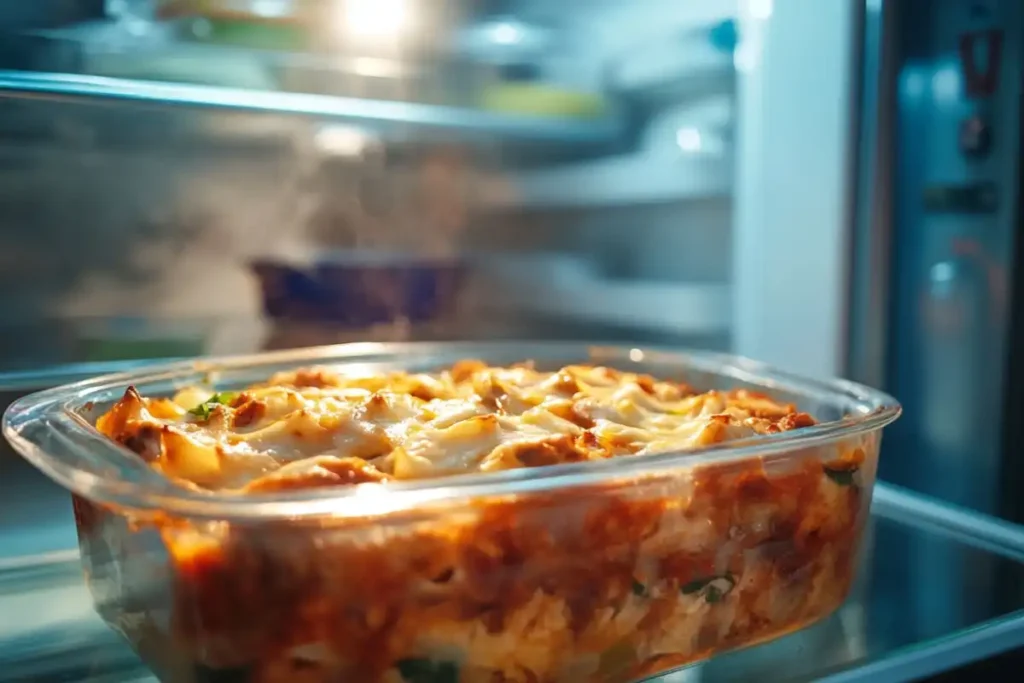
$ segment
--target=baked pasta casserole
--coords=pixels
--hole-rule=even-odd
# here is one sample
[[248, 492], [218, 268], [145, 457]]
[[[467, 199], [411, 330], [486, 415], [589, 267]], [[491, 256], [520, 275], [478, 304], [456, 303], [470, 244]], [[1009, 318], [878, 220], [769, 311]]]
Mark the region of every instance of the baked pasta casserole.
[[[166, 681], [421, 683], [543, 683], [628, 682], [686, 664], [720, 651], [778, 636], [828, 614], [842, 602], [852, 582], [859, 534], [869, 500], [861, 477], [873, 479], [877, 436], [869, 433], [790, 455], [784, 462], [759, 457], [700, 464], [606, 483], [465, 500], [442, 513], [322, 517], [256, 525], [166, 518], [140, 522], [109, 508], [75, 498], [83, 547], [115, 556], [129, 554], [117, 525], [148, 526], [167, 555], [140, 573], [166, 573], [167, 599], [126, 609], [130, 599], [116, 594], [125, 577], [94, 577], [94, 588], [119, 604], [113, 619]], [[815, 424], [815, 417], [763, 394], [743, 389], [702, 391], [679, 382], [587, 364], [542, 371], [528, 363], [499, 367], [464, 360], [441, 372], [356, 374], [326, 367], [286, 372], [237, 392], [190, 387], [169, 398], [143, 396], [132, 387], [95, 422], [99, 431], [178, 484], [191, 489], [271, 500], [286, 490], [361, 486], [368, 501], [407, 480], [435, 479], [454, 486], [463, 475], [703, 450], [726, 442], [751, 444]]]

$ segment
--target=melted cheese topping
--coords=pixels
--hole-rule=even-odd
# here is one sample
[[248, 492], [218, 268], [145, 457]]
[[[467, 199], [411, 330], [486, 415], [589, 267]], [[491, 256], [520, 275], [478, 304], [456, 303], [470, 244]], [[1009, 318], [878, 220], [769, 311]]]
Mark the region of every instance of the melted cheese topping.
[[320, 367], [275, 375], [266, 383], [235, 393], [214, 393], [211, 389], [187, 388], [170, 399], [142, 397], [133, 387], [96, 423], [101, 432], [136, 452], [164, 474], [198, 487], [253, 492], [421, 478], [681, 451], [811, 425], [815, 421], [792, 406], [746, 390], [698, 392], [685, 385], [603, 367], [569, 366], [556, 372], [538, 371], [529, 364], [495, 368], [476, 361], [464, 361], [443, 372], [426, 374], [394, 373], [360, 376]]

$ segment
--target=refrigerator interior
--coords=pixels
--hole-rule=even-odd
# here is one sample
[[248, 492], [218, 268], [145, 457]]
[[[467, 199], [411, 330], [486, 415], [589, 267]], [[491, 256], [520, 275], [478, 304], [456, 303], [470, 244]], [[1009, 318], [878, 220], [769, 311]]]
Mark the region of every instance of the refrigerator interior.
[[[613, 1], [453, 3], [428, 23], [421, 3], [397, 3], [426, 28], [406, 51], [350, 41], [338, 62], [313, 49], [285, 51], [212, 44], [188, 29], [113, 13], [90, 21], [38, 28], [11, 27], [0, 78], [0, 218], [11, 228], [0, 232], [0, 367], [37, 370], [58, 363], [230, 353], [341, 341], [524, 337], [683, 345], [735, 351], [813, 375], [842, 375], [852, 148], [861, 11], [844, 3]], [[417, 321], [402, 315], [367, 326], [267, 314], [265, 285], [252, 268], [259, 258], [289, 262], [340, 254], [344, 264], [407, 259], [461, 259], [470, 274], [443, 315]], [[66, 529], [1, 545], [5, 554], [52, 550], [67, 543]], [[417, 61], [432, 68], [402, 70]]]
[[199, 28], [111, 18], [17, 33], [8, 62], [25, 70], [0, 73], [6, 107], [0, 119], [0, 161], [6, 173], [0, 210], [6, 223], [28, 227], [4, 232], [2, 318], [9, 329], [2, 351], [4, 367], [137, 356], [243, 352], [316, 340], [315, 332], [274, 337], [251, 261], [346, 251], [468, 256], [474, 277], [453, 318], [428, 330], [407, 326], [344, 330], [329, 339], [550, 335], [658, 342], [727, 349], [820, 375], [842, 372], [846, 236], [859, 10], [843, 3], [824, 3], [613, 1], [456, 3], [437, 17], [410, 0], [396, 25], [434, 37], [391, 50], [350, 40], [334, 60], [319, 52], [251, 49], [199, 40]]
[[[81, 361], [100, 363], [68, 372], [5, 376], [4, 399], [101, 369], [112, 359], [251, 352], [265, 348], [355, 340], [532, 337], [685, 345], [728, 350], [812, 375], [856, 374], [877, 385], [886, 381], [869, 331], [856, 322], [876, 259], [864, 235], [888, 173], [875, 120], [884, 4], [799, 0], [534, 0], [446, 3], [451, 12], [431, 18], [417, 10], [441, 5], [409, 1], [388, 21], [354, 23], [373, 45], [353, 39], [337, 57], [325, 60], [321, 51], [215, 44], [203, 22], [152, 23], [144, 2], [107, 2], [107, 12], [58, 23], [0, 13], [0, 24], [13, 31], [0, 50], [0, 239], [0, 366], [7, 371]], [[1005, 611], [985, 590], [942, 602], [969, 573], [986, 587], [1003, 559], [958, 550], [932, 532], [948, 530], [950, 516], [941, 510], [928, 515], [928, 534], [884, 533], [867, 560], [882, 563], [884, 579], [868, 619], [855, 601], [835, 643], [851, 661], [890, 659], [890, 642], [909, 648]], [[255, 259], [299, 260], [340, 254], [372, 261], [397, 258], [466, 259], [471, 276], [451, 310], [437, 319], [354, 326], [268, 316]], [[75, 542], [68, 498], [2, 445], [0, 479], [17, 491], [0, 510], [0, 558], [68, 549]], [[731, 680], [726, 661], [685, 674], [686, 680]], [[411, 30], [408, 54], [380, 37]], [[926, 650], [937, 662], [945, 645]]]

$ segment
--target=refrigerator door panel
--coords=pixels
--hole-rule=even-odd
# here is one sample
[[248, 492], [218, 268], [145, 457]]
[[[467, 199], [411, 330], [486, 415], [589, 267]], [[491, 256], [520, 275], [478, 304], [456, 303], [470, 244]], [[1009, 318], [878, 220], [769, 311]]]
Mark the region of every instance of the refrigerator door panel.
[[[905, 409], [902, 419], [888, 432], [878, 474], [882, 479], [976, 510], [998, 514], [1006, 508], [1001, 483], [1018, 454], [1008, 452], [1000, 425], [1017, 417], [1004, 412], [1009, 328], [1008, 282], [1021, 272], [1013, 254], [1017, 221], [1022, 4], [1014, 0], [877, 0], [866, 5], [863, 109], [854, 214], [849, 373], [855, 379], [883, 386], [900, 398]], [[939, 545], [921, 541], [907, 546], [878, 544], [874, 553], [902, 558], [908, 570], [902, 578], [901, 599], [920, 621], [941, 627], [990, 609], [989, 597], [1011, 586], [991, 562], [964, 562]], [[964, 45], [974, 42], [975, 58], [967, 59], [997, 78], [981, 79], [964, 71]], [[999, 60], [986, 53], [993, 30], [999, 31]], [[961, 596], [940, 604], [935, 595]]]
[[[1012, 253], [1016, 215], [1014, 203], [1019, 152], [1020, 46], [1021, 3], [1014, 1], [912, 0], [900, 3], [899, 37], [903, 50], [897, 84], [895, 195], [888, 388], [901, 398], [907, 410], [889, 437], [893, 456], [882, 461], [880, 477], [984, 512], [997, 513], [1003, 451], [1000, 431], [1006, 355], [1008, 274], [1013, 272]], [[993, 29], [1001, 33], [1001, 61], [980, 47], [981, 61], [998, 74], [998, 82], [992, 94], [973, 94], [970, 69], [965, 69], [961, 46], [978, 36], [987, 38]]]

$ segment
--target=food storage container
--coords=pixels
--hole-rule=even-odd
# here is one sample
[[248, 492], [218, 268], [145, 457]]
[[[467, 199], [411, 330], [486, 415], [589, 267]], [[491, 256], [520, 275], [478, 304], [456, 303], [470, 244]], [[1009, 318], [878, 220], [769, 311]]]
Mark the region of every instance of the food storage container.
[[318, 322], [356, 329], [403, 319], [416, 324], [449, 315], [456, 307], [465, 277], [465, 265], [456, 258], [433, 258], [400, 254], [341, 252], [325, 254], [302, 260], [260, 258], [250, 265], [259, 281], [266, 315], [275, 320]]
[[[630, 682], [792, 631], [828, 615], [842, 603], [854, 579], [857, 553], [874, 486], [881, 429], [899, 416], [900, 406], [885, 394], [848, 382], [807, 380], [744, 359], [705, 353], [553, 343], [504, 342], [433, 344], [356, 344], [219, 360], [195, 361], [105, 377], [35, 394], [15, 402], [4, 416], [4, 433], [18, 451], [73, 494], [84, 570], [100, 614], [165, 682], [231, 681], [542, 682]], [[542, 369], [586, 362], [685, 382], [699, 389], [753, 388], [817, 416], [820, 425], [684, 452], [406, 482], [246, 496], [189, 489], [164, 477], [90, 425], [131, 384], [150, 397], [207, 381], [226, 390], [262, 381], [276, 372], [314, 364], [362, 372], [437, 369], [469, 357], [498, 366], [531, 359]]]
[[295, 51], [311, 48], [317, 23], [323, 23], [328, 13], [323, 3], [283, 0], [256, 2], [249, 0], [158, 0], [154, 5], [154, 14], [158, 19], [181, 22], [178, 35], [186, 40], [259, 49]]

